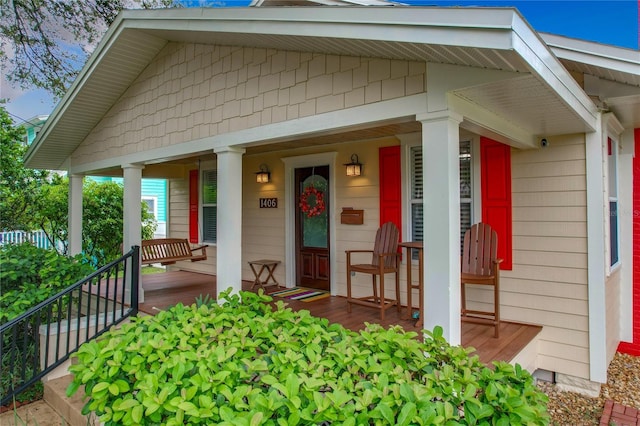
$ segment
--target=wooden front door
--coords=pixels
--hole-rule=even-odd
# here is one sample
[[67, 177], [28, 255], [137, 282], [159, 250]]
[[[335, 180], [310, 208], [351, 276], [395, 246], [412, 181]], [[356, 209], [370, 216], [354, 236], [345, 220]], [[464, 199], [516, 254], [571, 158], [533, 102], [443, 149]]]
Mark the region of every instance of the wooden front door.
[[295, 170], [295, 183], [296, 193], [295, 197], [296, 213], [296, 285], [325, 290], [330, 290], [329, 219], [329, 166], [322, 166], [299, 168]]

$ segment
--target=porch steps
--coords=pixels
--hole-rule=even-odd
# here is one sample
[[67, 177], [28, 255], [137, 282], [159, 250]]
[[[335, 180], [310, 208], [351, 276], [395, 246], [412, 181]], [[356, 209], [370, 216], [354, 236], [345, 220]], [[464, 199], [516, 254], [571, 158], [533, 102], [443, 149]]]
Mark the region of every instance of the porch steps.
[[64, 420], [66, 425], [75, 426], [100, 425], [100, 422], [93, 413], [87, 416], [82, 414], [82, 408], [86, 402], [83, 401], [84, 395], [83, 388], [79, 389], [77, 393], [70, 398], [66, 396], [66, 390], [72, 379], [72, 375], [67, 375], [48, 381], [44, 383], [44, 401], [54, 409]]

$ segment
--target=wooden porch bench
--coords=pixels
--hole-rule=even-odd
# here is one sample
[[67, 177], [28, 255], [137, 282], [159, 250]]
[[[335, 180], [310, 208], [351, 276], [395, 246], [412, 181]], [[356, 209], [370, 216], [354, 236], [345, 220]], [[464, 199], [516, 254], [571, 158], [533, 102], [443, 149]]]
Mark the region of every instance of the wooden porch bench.
[[178, 261], [189, 260], [193, 262], [207, 259], [206, 250], [206, 245], [196, 247], [192, 247], [187, 239], [168, 238], [160, 239], [143, 240], [141, 247], [141, 264], [145, 265], [148, 264], [159, 263], [163, 265], [173, 264]]

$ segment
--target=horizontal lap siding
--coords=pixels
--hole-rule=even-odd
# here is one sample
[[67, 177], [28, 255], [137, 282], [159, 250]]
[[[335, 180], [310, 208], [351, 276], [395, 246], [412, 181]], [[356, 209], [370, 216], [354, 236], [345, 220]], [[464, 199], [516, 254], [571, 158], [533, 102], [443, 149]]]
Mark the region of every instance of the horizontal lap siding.
[[618, 268], [608, 276], [605, 285], [606, 311], [606, 334], [607, 338], [606, 342], [607, 346], [607, 361], [610, 362], [613, 358], [620, 342], [620, 296], [620, 268]]
[[[261, 154], [257, 156], [246, 156], [243, 160], [243, 200], [242, 223], [242, 276], [243, 280], [253, 281], [255, 277], [247, 262], [254, 260], [265, 259], [278, 260], [283, 262], [275, 268], [274, 277], [281, 285], [285, 285], [285, 269], [293, 266], [286, 263], [285, 254], [285, 210], [287, 206], [285, 198], [285, 171], [284, 164], [280, 159], [280, 154]], [[256, 182], [256, 173], [260, 168], [260, 164], [267, 164], [271, 174], [269, 183], [261, 184]], [[277, 208], [259, 208], [259, 198], [277, 198]], [[263, 272], [262, 279], [267, 278]]]
[[[169, 201], [168, 233], [167, 238], [189, 238], [189, 181], [186, 173], [184, 179], [171, 179], [168, 181]], [[211, 274], [215, 274], [216, 270], [216, 246], [208, 246], [206, 250], [207, 254], [207, 259], [202, 261], [193, 262], [189, 261], [181, 261], [167, 267], [170, 268], [178, 268], [183, 270]]]
[[[372, 249], [376, 231], [379, 226], [378, 147], [399, 144], [396, 138], [385, 138], [375, 140], [357, 141], [318, 148], [309, 148], [287, 151], [287, 156], [298, 156], [330, 151], [337, 152], [336, 168], [332, 187], [335, 191], [336, 205], [331, 220], [335, 220], [336, 234], [335, 282], [332, 288], [337, 295], [346, 295], [346, 249]], [[285, 257], [285, 210], [287, 206], [284, 188], [284, 179], [285, 167], [281, 159], [282, 153], [246, 155], [243, 165], [243, 279], [253, 280], [253, 274], [246, 261], [253, 259], [270, 258], [284, 262], [277, 267], [275, 275], [277, 280], [284, 284], [286, 268], [294, 268], [296, 265], [287, 265]], [[364, 223], [360, 225], [348, 225], [340, 223], [340, 213], [343, 207], [350, 207], [364, 210]], [[346, 163], [354, 152], [358, 152], [359, 160], [364, 164], [363, 175], [355, 178], [346, 177], [342, 163]], [[356, 296], [370, 294], [371, 276], [358, 273], [352, 280]], [[259, 184], [255, 182], [255, 172], [262, 163], [268, 164], [271, 172], [271, 182], [267, 184]], [[259, 209], [259, 198], [278, 198], [278, 209]], [[402, 266], [400, 278], [404, 279], [406, 265]], [[364, 256], [360, 261], [369, 262], [372, 256]], [[387, 290], [387, 295], [392, 298], [394, 290]], [[392, 275], [387, 275], [388, 282], [393, 284]], [[406, 285], [401, 282], [403, 290]]]
[[[336, 294], [346, 296], [346, 250], [372, 250], [377, 230], [380, 225], [379, 152], [380, 147], [385, 146], [398, 145], [399, 141], [393, 137], [351, 144], [338, 158], [348, 159], [353, 152], [357, 152], [360, 160], [363, 164], [363, 175], [355, 178], [345, 176], [344, 166], [339, 166], [337, 174], [336, 189], [338, 200], [338, 208], [336, 212]], [[354, 297], [362, 297], [372, 294], [371, 275], [356, 273], [352, 278], [352, 293]], [[343, 207], [350, 207], [364, 210], [364, 223], [360, 225], [340, 224], [340, 213]], [[395, 299], [394, 279], [392, 274], [386, 274], [385, 279], [385, 293], [388, 298]], [[370, 263], [372, 259], [371, 253], [361, 254], [353, 253], [351, 263]], [[403, 290], [405, 285], [401, 283]]]
[[544, 326], [541, 336], [540, 347], [539, 367], [550, 370], [585, 378], [589, 377], [588, 307], [586, 197], [586, 185], [584, 137], [577, 135], [549, 139], [549, 147], [528, 151], [512, 150], [513, 232], [514, 270], [502, 272], [502, 312], [505, 319], [536, 323]]

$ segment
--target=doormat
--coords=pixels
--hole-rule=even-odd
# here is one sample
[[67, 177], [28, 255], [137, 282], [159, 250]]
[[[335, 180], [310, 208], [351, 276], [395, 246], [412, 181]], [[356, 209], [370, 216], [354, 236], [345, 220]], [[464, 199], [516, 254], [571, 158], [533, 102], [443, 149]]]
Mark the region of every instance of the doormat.
[[304, 302], [310, 302], [330, 297], [330, 293], [326, 291], [319, 290], [306, 288], [302, 287], [296, 287], [288, 289], [271, 293], [268, 295], [294, 300], [298, 300]]

